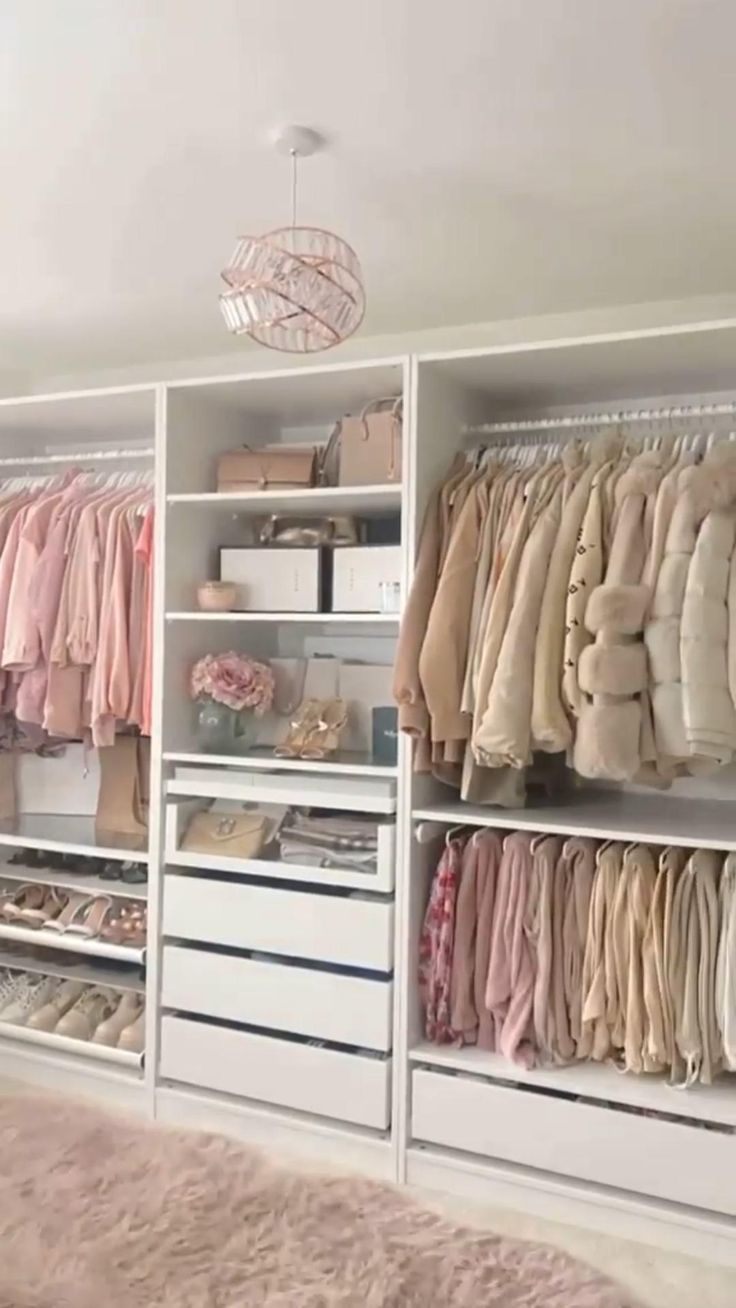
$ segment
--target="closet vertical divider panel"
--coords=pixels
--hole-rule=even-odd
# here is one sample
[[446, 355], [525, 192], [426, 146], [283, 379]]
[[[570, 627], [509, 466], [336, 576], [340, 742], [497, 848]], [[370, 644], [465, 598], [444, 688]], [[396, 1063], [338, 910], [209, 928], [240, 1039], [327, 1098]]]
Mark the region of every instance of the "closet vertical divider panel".
[[[400, 815], [409, 811], [402, 790], [407, 748], [402, 743], [397, 767], [373, 761], [370, 750], [311, 759], [275, 757], [268, 723], [266, 745], [256, 742], [237, 754], [202, 754], [194, 728], [186, 681], [193, 662], [202, 655], [231, 649], [257, 657], [291, 659], [298, 666], [322, 657], [391, 666], [400, 615], [382, 612], [288, 612], [287, 598], [273, 611], [201, 612], [197, 606], [197, 583], [219, 577], [219, 548], [258, 544], [258, 522], [270, 514], [317, 519], [343, 515], [401, 523], [402, 579], [406, 582], [406, 493], [411, 455], [407, 447], [409, 360], [399, 359], [259, 374], [168, 386], [166, 398], [166, 533], [162, 615], [162, 799], [165, 831], [159, 993], [160, 1031], [156, 1102], [159, 1117], [229, 1130], [299, 1149], [333, 1153], [379, 1175], [395, 1177], [399, 1168], [398, 1132], [392, 1108], [394, 1052], [398, 1037], [396, 970], [402, 945], [394, 905], [404, 886]], [[179, 848], [191, 813], [213, 800], [303, 805], [389, 817], [379, 839], [395, 841], [394, 852], [374, 883], [358, 874], [287, 864], [272, 852], [241, 860]], [[402, 394], [406, 403], [402, 484], [217, 492], [217, 455], [239, 447], [324, 442], [343, 414], [357, 414], [372, 399]]]

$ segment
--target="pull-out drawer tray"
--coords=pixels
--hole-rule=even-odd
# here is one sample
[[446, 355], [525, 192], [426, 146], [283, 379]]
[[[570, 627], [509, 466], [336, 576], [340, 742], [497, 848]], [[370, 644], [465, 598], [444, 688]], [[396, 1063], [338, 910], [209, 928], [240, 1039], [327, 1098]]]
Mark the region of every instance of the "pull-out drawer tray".
[[736, 1136], [703, 1129], [694, 1123], [678, 1123], [632, 1113], [495, 1084], [464, 1076], [418, 1069], [413, 1072], [411, 1133], [414, 1140], [459, 1150], [696, 1207], [736, 1216]]
[[381, 1130], [388, 1128], [390, 1117], [390, 1059], [345, 1052], [165, 1015], [162, 1020], [160, 1066], [161, 1077], [293, 1110], [302, 1111]]
[[356, 977], [309, 967], [286, 965], [279, 962], [209, 953], [182, 946], [167, 945], [164, 949], [162, 989], [162, 1006], [226, 1021], [242, 1023], [387, 1052], [391, 1049], [392, 982], [387, 979]]
[[390, 972], [393, 965], [393, 907], [391, 902], [316, 893], [166, 873], [164, 889], [163, 927], [165, 936], [228, 947], [333, 963], [354, 968]]

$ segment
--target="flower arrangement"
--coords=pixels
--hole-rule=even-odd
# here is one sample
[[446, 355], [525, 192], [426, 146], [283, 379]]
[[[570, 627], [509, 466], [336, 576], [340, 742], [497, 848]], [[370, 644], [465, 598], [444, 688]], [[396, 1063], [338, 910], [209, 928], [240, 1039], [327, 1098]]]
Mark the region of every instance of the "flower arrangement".
[[208, 700], [223, 705], [236, 712], [251, 710], [259, 718], [270, 710], [273, 704], [275, 684], [273, 672], [268, 665], [257, 661], [248, 656], [232, 652], [216, 655], [208, 654], [197, 661], [191, 671], [190, 690], [192, 699], [201, 701]]

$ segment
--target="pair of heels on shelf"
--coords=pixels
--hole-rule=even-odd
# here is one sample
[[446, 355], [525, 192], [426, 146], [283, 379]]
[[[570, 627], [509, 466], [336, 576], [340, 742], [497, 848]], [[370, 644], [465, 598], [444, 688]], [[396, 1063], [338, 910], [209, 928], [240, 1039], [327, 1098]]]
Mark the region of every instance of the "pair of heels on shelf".
[[274, 748], [274, 756], [282, 758], [300, 758], [308, 760], [321, 760], [336, 752], [339, 747], [340, 738], [347, 721], [347, 705], [342, 699], [334, 698], [329, 700], [309, 699], [301, 705], [284, 741]]
[[99, 938], [114, 944], [128, 944], [135, 947], [143, 947], [146, 937], [146, 905], [138, 902], [119, 905], [107, 896], [94, 896], [79, 892], [65, 892], [39, 885], [29, 884], [19, 887], [2, 905], [2, 918], [10, 925], [40, 929], [92, 939]]

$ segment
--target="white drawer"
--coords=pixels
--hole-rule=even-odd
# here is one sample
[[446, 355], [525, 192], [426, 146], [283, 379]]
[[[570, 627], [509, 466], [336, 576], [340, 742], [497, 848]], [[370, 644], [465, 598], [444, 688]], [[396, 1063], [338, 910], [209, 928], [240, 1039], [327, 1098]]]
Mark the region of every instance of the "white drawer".
[[270, 1028], [386, 1052], [391, 1050], [393, 984], [389, 981], [348, 976], [309, 968], [208, 953], [167, 944], [163, 952], [162, 1006], [229, 1021]]
[[162, 1019], [160, 1073], [166, 1078], [228, 1094], [384, 1130], [390, 1122], [390, 1059], [346, 1053], [165, 1015]]
[[164, 887], [163, 928], [166, 936], [242, 949], [289, 956], [385, 972], [393, 970], [393, 903], [198, 878], [166, 873]]
[[736, 1215], [736, 1137], [690, 1126], [495, 1085], [483, 1081], [418, 1069], [413, 1072], [411, 1134], [415, 1140], [460, 1150], [700, 1208]]
[[[371, 813], [392, 814], [396, 812], [396, 780], [390, 777], [374, 776], [319, 775], [319, 763], [314, 763], [315, 773], [280, 771], [276, 769], [263, 772], [245, 770], [244, 765], [223, 767], [216, 766], [202, 767], [183, 765], [176, 768], [174, 779], [166, 784], [167, 795], [204, 799], [228, 799], [246, 803], [281, 804]], [[271, 766], [275, 761], [269, 751], [263, 751], [252, 761]], [[350, 763], [342, 756], [341, 767]], [[331, 760], [326, 760], [324, 766], [329, 769]]]
[[396, 853], [396, 828], [393, 822], [377, 821], [378, 846], [375, 872], [365, 872], [352, 868], [317, 868], [312, 866], [278, 861], [274, 859], [237, 859], [210, 853], [205, 854], [182, 850], [180, 846], [189, 821], [194, 813], [203, 806], [200, 802], [183, 800], [168, 803], [166, 807], [166, 834], [165, 857], [168, 865], [211, 871], [220, 871], [227, 874], [324, 885], [339, 888], [361, 889], [376, 893], [389, 893], [394, 889]]

